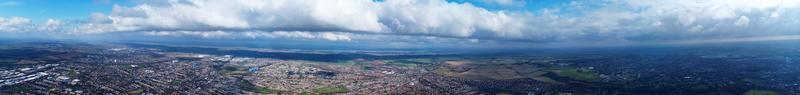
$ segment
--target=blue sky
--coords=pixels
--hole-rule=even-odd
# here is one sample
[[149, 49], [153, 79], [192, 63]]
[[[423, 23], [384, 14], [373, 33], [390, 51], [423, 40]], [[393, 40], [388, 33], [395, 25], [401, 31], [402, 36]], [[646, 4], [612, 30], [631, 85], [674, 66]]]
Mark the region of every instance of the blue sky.
[[0, 3], [5, 4], [0, 6], [0, 17], [25, 17], [30, 19], [34, 22], [42, 22], [48, 19], [78, 20], [84, 19], [88, 18], [90, 14], [98, 12], [101, 13], [106, 13], [110, 12], [114, 4], [123, 5], [128, 5], [132, 4], [126, 1], [112, 0], [105, 1], [91, 0], [0, 0]]
[[739, 42], [731, 39], [770, 40], [797, 39], [800, 31], [796, 26], [800, 26], [800, 1], [792, 0], [768, 0], [757, 2], [746, 0], [708, 0], [704, 1], [686, 0], [516, 0], [137, 0], [133, 1], [117, 0], [0, 0], [0, 34], [9, 35], [48, 34], [43, 38], [61, 36], [65, 38], [87, 36], [118, 35], [128, 38], [179, 38], [188, 40], [277, 41], [296, 41], [299, 45], [309, 41], [317, 43], [396, 47], [394, 48], [419, 47], [446, 47], [521, 48], [545, 46], [608, 46], [671, 43]]

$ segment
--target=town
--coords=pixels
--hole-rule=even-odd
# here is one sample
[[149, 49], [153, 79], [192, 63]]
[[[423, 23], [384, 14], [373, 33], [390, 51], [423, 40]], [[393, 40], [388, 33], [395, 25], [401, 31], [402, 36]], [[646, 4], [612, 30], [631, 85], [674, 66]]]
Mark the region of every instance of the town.
[[[0, 93], [13, 94], [67, 94], [71, 95], [88, 94], [102, 94], [106, 95], [133, 94], [151, 95], [162, 94], [344, 94], [352, 95], [377, 94], [447, 94], [468, 95], [491, 94], [615, 94], [652, 94], [658, 92], [669, 92], [673, 94], [709, 93], [716, 94], [767, 93], [799, 93], [800, 81], [788, 76], [798, 76], [794, 73], [800, 67], [788, 64], [793, 62], [790, 56], [735, 55], [720, 53], [689, 55], [656, 55], [630, 56], [606, 54], [594, 56], [552, 55], [499, 56], [487, 57], [466, 56], [460, 57], [404, 57], [393, 59], [367, 57], [335, 61], [321, 61], [282, 59], [258, 57], [239, 57], [235, 54], [227, 55], [218, 55], [188, 52], [165, 51], [158, 48], [129, 47], [124, 45], [106, 44], [93, 45], [53, 42], [55, 43], [27, 43], [5, 46], [1, 50], [23, 50], [39, 53], [31, 54], [20, 52], [3, 52], [5, 56], [16, 56], [11, 59], [5, 58], [0, 69]], [[729, 62], [757, 62], [762, 64], [749, 64], [729, 65], [700, 63], [722, 61]], [[730, 71], [714, 67], [737, 68], [751, 71]], [[649, 63], [635, 64], [623, 64], [645, 62]]]

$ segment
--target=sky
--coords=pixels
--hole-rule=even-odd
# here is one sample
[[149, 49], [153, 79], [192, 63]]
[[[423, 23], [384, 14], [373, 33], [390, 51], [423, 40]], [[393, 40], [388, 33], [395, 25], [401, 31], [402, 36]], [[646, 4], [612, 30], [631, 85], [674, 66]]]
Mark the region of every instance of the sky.
[[91, 40], [104, 39], [177, 39], [189, 41], [201, 41], [218, 40], [228, 42], [241, 41], [245, 42], [286, 43], [319, 47], [331, 46], [401, 48], [484, 48], [491, 49], [547, 47], [620, 46], [660, 44], [697, 44], [710, 43], [772, 40], [799, 40], [800, 12], [800, 0], [0, 0], [0, 37], [27, 37], [71, 39], [94, 38]]

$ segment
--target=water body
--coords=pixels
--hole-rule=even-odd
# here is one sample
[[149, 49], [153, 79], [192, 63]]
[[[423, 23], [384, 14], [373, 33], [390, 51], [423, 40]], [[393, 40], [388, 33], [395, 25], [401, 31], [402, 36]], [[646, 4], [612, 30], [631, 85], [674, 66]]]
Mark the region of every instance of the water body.
[[246, 50], [221, 50], [217, 48], [191, 47], [177, 47], [158, 45], [135, 44], [131, 43], [126, 43], [129, 47], [142, 48], [155, 48], [159, 49], [163, 51], [172, 52], [200, 53], [201, 54], [224, 55], [231, 55], [241, 57], [266, 58], [270, 58], [288, 60], [306, 60], [310, 61], [331, 62], [336, 62], [357, 59], [361, 58], [368, 59], [397, 59], [416, 58], [431, 57], [435, 57], [438, 55], [401, 55], [381, 56], [353, 53], [339, 53], [323, 54], [301, 53], [274, 52], [262, 52]]

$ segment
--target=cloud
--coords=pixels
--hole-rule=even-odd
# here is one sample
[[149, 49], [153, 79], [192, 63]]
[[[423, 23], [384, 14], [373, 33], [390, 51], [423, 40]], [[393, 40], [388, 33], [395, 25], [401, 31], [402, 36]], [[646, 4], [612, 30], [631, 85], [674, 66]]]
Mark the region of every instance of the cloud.
[[261, 1], [245, 0], [222, 1], [224, 0], [189, 0], [185, 1], [171, 0], [164, 5], [158, 4], [144, 4], [131, 7], [122, 7], [118, 6], [114, 7], [113, 11], [107, 18], [112, 21], [111, 25], [118, 27], [115, 31], [169, 30], [330, 30], [353, 31], [378, 32], [383, 31], [381, 23], [378, 22], [377, 14], [374, 6], [371, 1], [367, 0], [268, 0]]
[[0, 18], [0, 26], [13, 26], [26, 25], [31, 23], [30, 19], [21, 17], [14, 17], [10, 18]]
[[[115, 6], [110, 15], [95, 14], [91, 17], [93, 21], [105, 20], [105, 23], [91, 23], [76, 32], [106, 32], [129, 31], [206, 31], [210, 30], [241, 31], [331, 31], [358, 33], [371, 33], [409, 35], [423, 35], [457, 37], [472, 37], [474, 33], [481, 32], [504, 34], [519, 32], [523, 24], [513, 17], [503, 12], [493, 12], [467, 4], [461, 4], [438, 0], [423, 1], [409, 0], [389, 0], [382, 2], [370, 0], [266, 0], [262, 1], [242, 0], [225, 1], [215, 0], [190, 0], [184, 1], [173, 0], [156, 4], [147, 3], [130, 7]], [[100, 28], [90, 28], [95, 26]]]
[[754, 37], [734, 38], [728, 38], [712, 39], [708, 39], [688, 40], [683, 40], [661, 43], [659, 44], [699, 44], [718, 43], [722, 43], [741, 42], [748, 42], [767, 41], [772, 41], [791, 40], [800, 40], [800, 35], [780, 35], [778, 36], [768, 36]]
[[31, 25], [31, 20], [26, 18], [19, 17], [5, 18], [0, 17], [0, 32], [7, 32], [24, 31], [28, 31], [28, 29]]
[[53, 19], [49, 19], [41, 25], [39, 25], [39, 30], [46, 31], [53, 31], [62, 30], [66, 24], [65, 22], [58, 20]]
[[750, 22], [749, 18], [746, 16], [741, 16], [735, 23], [734, 21], [734, 25], [740, 27], [746, 27]]
[[39, 23], [33, 23], [30, 19], [22, 17], [14, 17], [8, 18], [0, 17], [0, 32], [55, 32], [64, 31], [64, 29], [69, 29], [65, 26], [68, 24], [64, 22], [59, 20], [52, 19], [48, 19], [46, 22], [38, 24]]
[[44, 26], [60, 26], [64, 25], [64, 22], [63, 22], [59, 20], [52, 19], [48, 19], [44, 24]]
[[479, 37], [483, 35], [473, 35], [477, 33], [482, 33], [491, 34], [496, 36], [511, 37], [520, 32], [522, 27], [524, 24], [522, 17], [515, 17], [504, 12], [492, 12], [485, 9], [473, 6], [469, 4], [464, 4], [452, 3], [444, 1], [434, 0], [425, 1], [403, 0], [389, 0], [382, 3], [384, 7], [382, 21], [394, 32], [400, 34], [415, 34], [450, 37]]
[[795, 17], [800, 15], [796, 10], [800, 10], [797, 6], [800, 2], [796, 1], [781, 0], [754, 3], [748, 0], [709, 0], [705, 1], [683, 0], [654, 1], [642, 0], [611, 0], [602, 2], [594, 1], [575, 1], [569, 4], [545, 9], [540, 13], [535, 14], [526, 26], [536, 28], [531, 30], [526, 30], [527, 37], [535, 37], [539, 35], [552, 35], [551, 39], [562, 39], [572, 41], [591, 41], [614, 40], [636, 41], [641, 42], [670, 40], [699, 39], [713, 37], [767, 36], [772, 35], [781, 35], [798, 34], [798, 30], [792, 27], [800, 24]]
[[197, 36], [205, 38], [230, 38], [232, 34], [227, 32], [219, 31], [171, 31], [167, 32], [163, 31], [150, 31], [148, 32], [144, 32], [145, 35], [164, 36]]
[[[115, 6], [110, 14], [93, 14], [87, 23], [79, 25], [71, 32], [84, 33], [127, 32], [146, 32], [152, 35], [196, 35], [207, 38], [234, 38], [238, 37], [261, 38], [312, 39], [335, 41], [377, 41], [363, 35], [385, 37], [399, 39], [383, 41], [434, 42], [454, 41], [453, 43], [469, 42], [518, 41], [535, 43], [544, 42], [655, 42], [713, 38], [753, 37], [800, 34], [796, 26], [800, 25], [800, 7], [800, 1], [792, 0], [777, 0], [753, 2], [749, 0], [709, 0], [705, 1], [685, 0], [622, 0], [576, 1], [532, 11], [516, 11], [490, 10], [467, 3], [457, 3], [440, 0], [257, 0], [160, 0], [149, 2], [144, 2], [134, 6]], [[484, 0], [498, 4], [519, 4], [518, 0]]]

